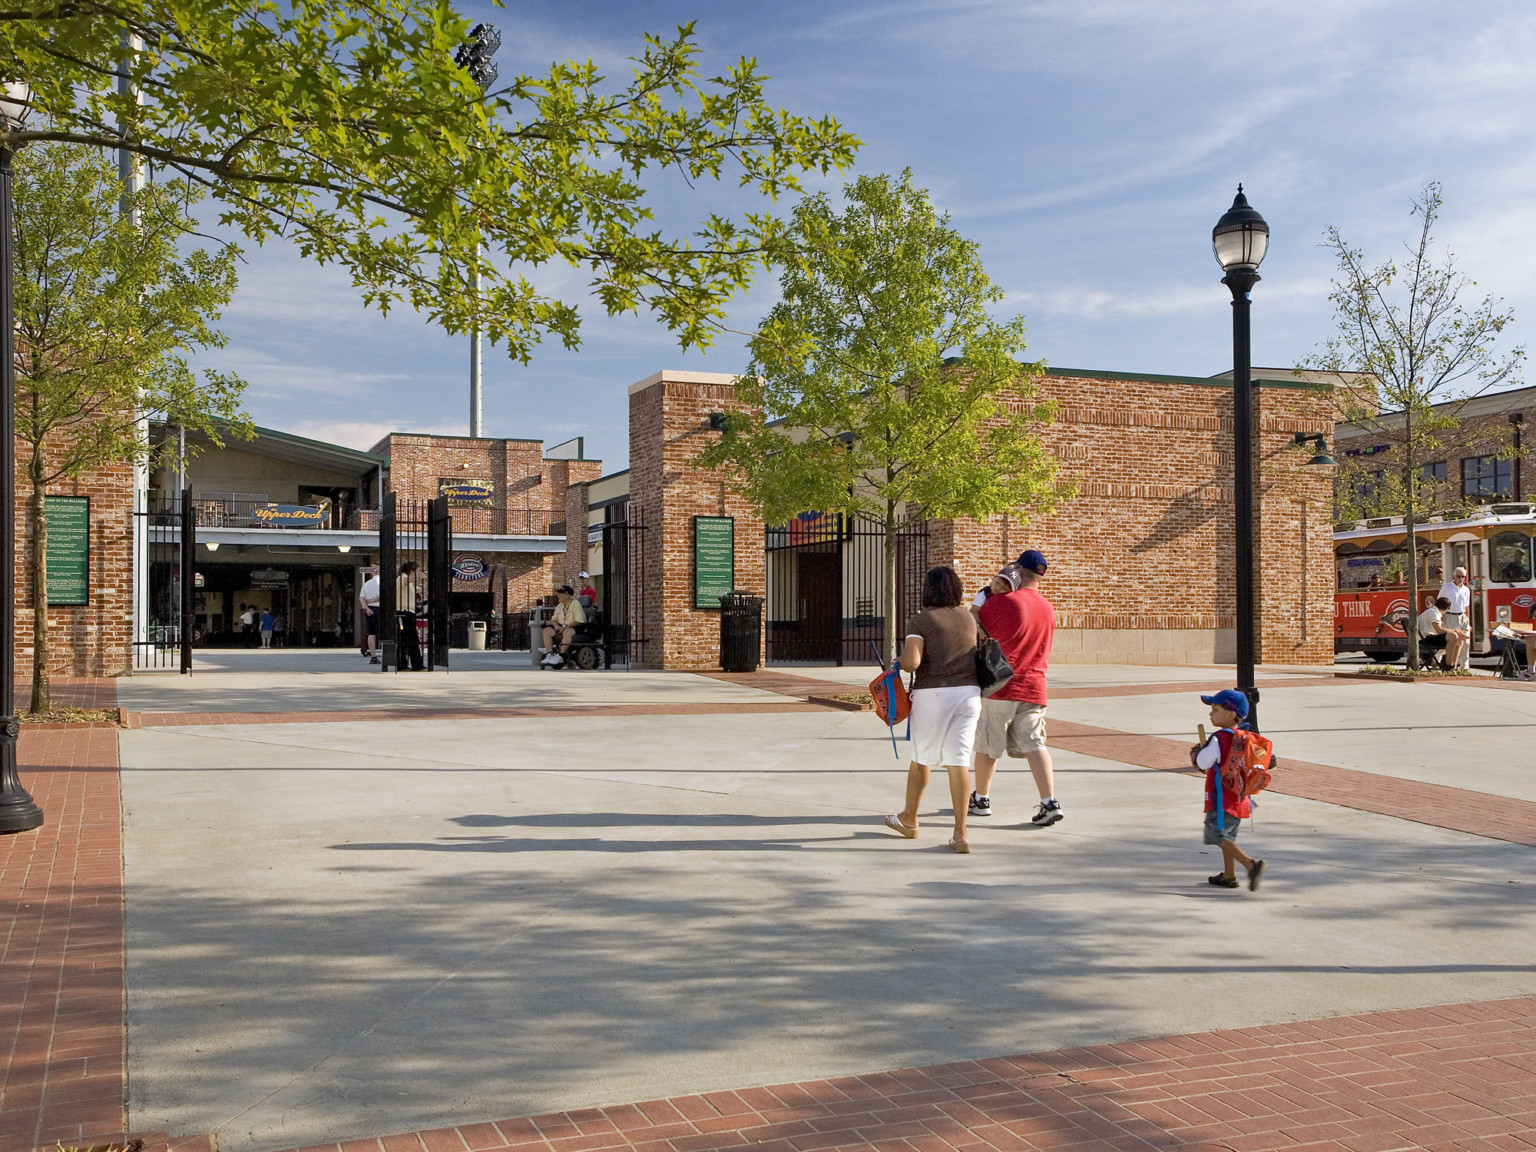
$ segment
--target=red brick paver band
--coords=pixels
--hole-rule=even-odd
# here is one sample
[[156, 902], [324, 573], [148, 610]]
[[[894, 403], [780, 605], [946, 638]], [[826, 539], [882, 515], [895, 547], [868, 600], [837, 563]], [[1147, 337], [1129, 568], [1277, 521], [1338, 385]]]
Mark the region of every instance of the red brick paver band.
[[[1536, 847], [1536, 803], [1522, 800], [1358, 770], [1308, 762], [1281, 755], [1270, 789], [1277, 792], [1480, 836]], [[1063, 721], [1048, 721], [1050, 743], [1054, 747], [1104, 759], [1160, 770], [1190, 771], [1188, 748], [1195, 738], [1185, 742]]]
[[0, 837], [0, 1093], [0, 1150], [24, 1149], [121, 1131], [125, 1123], [124, 972], [121, 820], [116, 731], [79, 727], [73, 730], [23, 731], [18, 750], [23, 783], [46, 813], [42, 829]]
[[1021, 1152], [1034, 1149], [1080, 1149], [1084, 1152], [1180, 1149], [1184, 1152], [1388, 1152], [1399, 1149], [1531, 1151], [1536, 1138], [1536, 997], [1305, 1021], [674, 1098], [313, 1146], [304, 1152], [791, 1152]]

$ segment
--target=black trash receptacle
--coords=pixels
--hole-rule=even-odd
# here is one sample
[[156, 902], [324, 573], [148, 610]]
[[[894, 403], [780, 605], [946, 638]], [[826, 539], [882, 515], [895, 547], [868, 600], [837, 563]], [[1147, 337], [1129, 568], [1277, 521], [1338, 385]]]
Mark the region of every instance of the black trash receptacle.
[[729, 672], [753, 672], [758, 668], [760, 653], [762, 599], [745, 593], [734, 592], [721, 596], [721, 668]]

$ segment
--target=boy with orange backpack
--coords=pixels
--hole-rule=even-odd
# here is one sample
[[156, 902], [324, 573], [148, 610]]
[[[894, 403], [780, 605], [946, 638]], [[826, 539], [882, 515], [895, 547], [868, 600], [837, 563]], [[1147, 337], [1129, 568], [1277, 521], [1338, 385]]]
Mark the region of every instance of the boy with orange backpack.
[[1243, 693], [1227, 688], [1210, 696], [1201, 696], [1202, 702], [1210, 705], [1210, 719], [1216, 730], [1206, 742], [1190, 748], [1191, 764], [1205, 771], [1205, 813], [1204, 844], [1219, 846], [1223, 854], [1224, 872], [1208, 877], [1210, 885], [1230, 889], [1240, 887], [1234, 868], [1240, 862], [1246, 870], [1249, 890], [1258, 890], [1266, 862], [1250, 857], [1235, 842], [1242, 820], [1251, 817], [1251, 796], [1269, 784], [1272, 758], [1272, 742], [1246, 728], [1250, 702]]

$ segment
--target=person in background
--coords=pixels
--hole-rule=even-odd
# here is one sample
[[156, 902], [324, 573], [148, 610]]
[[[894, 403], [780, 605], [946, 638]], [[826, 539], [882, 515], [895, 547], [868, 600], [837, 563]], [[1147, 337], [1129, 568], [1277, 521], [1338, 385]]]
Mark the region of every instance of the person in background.
[[398, 632], [397, 667], [403, 668], [408, 664], [411, 671], [424, 671], [424, 663], [416, 622], [416, 609], [418, 602], [416, 575], [419, 565], [414, 561], [407, 561], [401, 564], [396, 582], [396, 598], [395, 602]]
[[596, 602], [596, 593], [591, 581], [589, 573], [582, 570], [579, 574], [579, 584], [576, 594], [577, 598], [586, 597], [589, 601]]
[[378, 651], [379, 631], [379, 616], [381, 595], [379, 570], [375, 568], [364, 569], [365, 579], [360, 589], [358, 600], [364, 614], [364, 653], [372, 664], [380, 663]]
[[[1459, 566], [1453, 569], [1451, 580], [1442, 585], [1436, 597], [1449, 600], [1449, 608], [1445, 611], [1444, 624], [1446, 628], [1463, 634], [1470, 640], [1470, 613], [1471, 591], [1469, 586], [1467, 569]], [[1455, 662], [1448, 661], [1449, 666], [1470, 669], [1470, 642], [1460, 647], [1458, 658]]]
[[[567, 584], [557, 588], [558, 602], [550, 621], [543, 629], [544, 653], [543, 666], [552, 669], [563, 667], [566, 655], [574, 638], [576, 626], [586, 622], [585, 613], [580, 603], [575, 600], [573, 588]], [[558, 648], [556, 644], [557, 634], [559, 638]]]
[[260, 647], [264, 649], [270, 648], [274, 629], [274, 617], [271, 611], [263, 609], [260, 614], [259, 622], [260, 630]]

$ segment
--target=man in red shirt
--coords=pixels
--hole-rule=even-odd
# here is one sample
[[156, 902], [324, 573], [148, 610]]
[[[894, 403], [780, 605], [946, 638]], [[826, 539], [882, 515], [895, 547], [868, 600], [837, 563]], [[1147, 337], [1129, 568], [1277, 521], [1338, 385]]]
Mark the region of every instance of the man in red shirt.
[[1040, 551], [1030, 549], [1008, 570], [1018, 586], [1013, 592], [989, 597], [977, 614], [987, 632], [998, 641], [1015, 674], [994, 696], [985, 700], [975, 746], [975, 788], [969, 803], [970, 816], [991, 815], [990, 786], [1001, 754], [1028, 760], [1041, 800], [1030, 822], [1047, 828], [1065, 817], [1054, 795], [1053, 764], [1045, 743], [1046, 671], [1054, 634], [1055, 610], [1036, 587], [1049, 566]]

